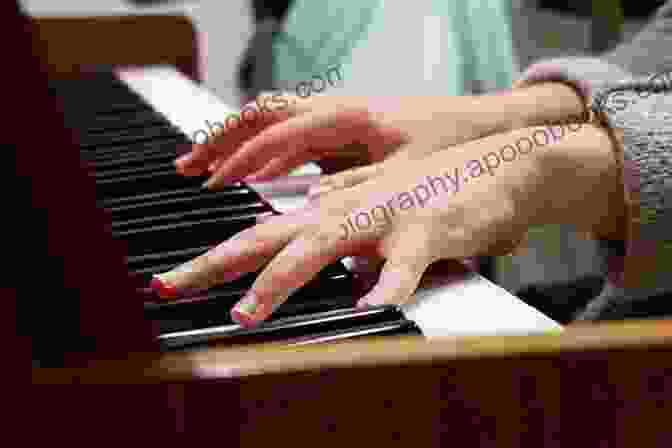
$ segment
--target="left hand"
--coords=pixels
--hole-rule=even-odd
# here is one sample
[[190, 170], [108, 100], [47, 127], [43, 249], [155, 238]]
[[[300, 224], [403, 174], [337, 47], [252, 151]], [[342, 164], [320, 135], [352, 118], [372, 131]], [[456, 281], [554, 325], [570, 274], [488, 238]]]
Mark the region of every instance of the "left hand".
[[[208, 169], [212, 174], [205, 186], [215, 188], [237, 180], [264, 181], [280, 176], [309, 161], [319, 161], [339, 169], [379, 162], [403, 146], [416, 158], [446, 146], [456, 145], [502, 129], [510, 129], [510, 114], [502, 114], [501, 110], [510, 102], [516, 104], [519, 100], [513, 95], [499, 95], [436, 97], [377, 97], [319, 96], [302, 99], [295, 96], [279, 94], [260, 98], [259, 103], [276, 105], [266, 113], [256, 112], [262, 107], [253, 103], [244, 107], [255, 118], [250, 121], [240, 120], [238, 125], [227, 127], [228, 118], [214, 126], [220, 130], [209, 142], [194, 145], [192, 151], [176, 160], [177, 171], [184, 175], [202, 175]], [[437, 121], [444, 122], [442, 126], [436, 126]]]

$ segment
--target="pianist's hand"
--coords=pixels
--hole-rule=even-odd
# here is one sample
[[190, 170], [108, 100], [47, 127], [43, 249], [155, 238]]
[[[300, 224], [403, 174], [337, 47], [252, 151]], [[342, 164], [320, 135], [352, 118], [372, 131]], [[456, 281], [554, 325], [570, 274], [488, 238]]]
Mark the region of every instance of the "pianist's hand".
[[[263, 97], [243, 108], [249, 110], [245, 116], [254, 118], [228, 121], [222, 116], [222, 122], [231, 124], [206, 144], [193, 146], [192, 152], [175, 161], [179, 173], [186, 175], [200, 175], [209, 170], [213, 173], [207, 184], [211, 188], [251, 176], [248, 180], [261, 181], [285, 174], [308, 161], [335, 159], [336, 165], [344, 168], [378, 162], [396, 152], [401, 165], [408, 159], [415, 159], [434, 151], [493, 134], [545, 123], [570, 120], [573, 124], [583, 111], [583, 104], [573, 89], [561, 83], [550, 82], [481, 96], [375, 97], [313, 96], [306, 98], [279, 94]], [[332, 189], [337, 189], [340, 183], [350, 186], [379, 171], [364, 169], [353, 175], [333, 179]], [[263, 109], [263, 113], [252, 113], [251, 109], [258, 111]]]
[[177, 171], [185, 175], [201, 175], [209, 170], [213, 173], [206, 186], [212, 188], [243, 179], [254, 181], [263, 181], [285, 174], [308, 161], [333, 160], [344, 168], [381, 161], [404, 145], [422, 142], [422, 145], [405, 146], [417, 152], [413, 157], [418, 157], [443, 147], [457, 144], [495, 132], [513, 127], [512, 115], [503, 114], [501, 100], [497, 95], [478, 97], [366, 97], [314, 96], [303, 99], [288, 94], [277, 98], [267, 97], [243, 108], [259, 110], [264, 102], [272, 112], [243, 114], [253, 118], [249, 120], [229, 121], [232, 127], [222, 126], [221, 132], [204, 144], [195, 144], [191, 152], [176, 161]]
[[[430, 264], [439, 259], [461, 258], [482, 254], [503, 254], [513, 249], [531, 224], [570, 223], [582, 230], [597, 230], [590, 226], [612, 225], [623, 206], [622, 190], [608, 135], [591, 125], [559, 140], [550, 135], [547, 128], [527, 128], [470, 142], [407, 164], [404, 169], [381, 174], [355, 186], [322, 197], [305, 209], [271, 219], [246, 230], [203, 255], [172, 271], [156, 276], [161, 290], [177, 293], [181, 290], [206, 288], [263, 268], [247, 296], [232, 309], [233, 318], [247, 326], [266, 319], [292, 292], [306, 283], [324, 267], [342, 257], [351, 255], [380, 256], [385, 260], [376, 287], [360, 301], [360, 305], [397, 304], [406, 301], [415, 290], [423, 273]], [[525, 149], [525, 154], [502, 156], [499, 150], [523, 138], [535, 137], [541, 145]], [[496, 154], [500, 154], [500, 163], [495, 163]]]

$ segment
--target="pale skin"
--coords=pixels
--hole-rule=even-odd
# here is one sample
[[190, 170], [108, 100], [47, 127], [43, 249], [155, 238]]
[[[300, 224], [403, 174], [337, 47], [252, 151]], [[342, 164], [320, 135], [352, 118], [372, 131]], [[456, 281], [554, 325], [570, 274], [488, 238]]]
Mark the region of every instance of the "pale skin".
[[262, 119], [229, 129], [204, 144], [195, 144], [192, 152], [175, 161], [179, 173], [186, 175], [201, 175], [209, 169], [212, 173], [206, 187], [213, 188], [246, 178], [253, 181], [267, 180], [284, 174], [310, 160], [343, 159], [374, 165], [323, 178], [323, 191], [351, 186], [379, 172], [381, 161], [402, 163], [443, 148], [500, 132], [582, 116], [582, 103], [572, 88], [560, 83], [547, 83], [490, 95], [451, 97], [350, 97], [314, 96], [304, 99], [287, 95], [284, 99], [286, 107], [275, 107], [273, 112], [264, 114]]
[[275, 307], [285, 301], [290, 293], [310, 280], [326, 265], [348, 255], [375, 255], [385, 260], [378, 282], [370, 293], [360, 300], [360, 305], [398, 304], [407, 301], [416, 288], [422, 274], [431, 263], [441, 259], [460, 258], [484, 254], [501, 254], [511, 250], [530, 226], [553, 223], [570, 224], [579, 229], [615, 238], [624, 238], [625, 208], [619, 174], [610, 139], [604, 129], [592, 124], [584, 124], [579, 131], [543, 148], [538, 148], [512, 162], [501, 165], [493, 175], [485, 174], [466, 182], [459, 193], [437, 196], [422, 207], [414, 207], [395, 214], [388, 224], [343, 240], [341, 225], [353, 213], [376, 206], [396, 192], [410, 191], [426, 176], [440, 176], [444, 171], [466, 166], [468, 161], [529, 135], [541, 128], [529, 127], [500, 133], [453, 146], [450, 151], [428, 151], [424, 142], [410, 143], [399, 147], [402, 152], [423, 155], [406, 160], [404, 164], [394, 165], [354, 185], [325, 195], [305, 209], [287, 216], [275, 217], [242, 232], [235, 237], [178, 269], [159, 275], [160, 280], [178, 290], [207, 287], [244, 273], [264, 268], [247, 295], [232, 311], [233, 318], [245, 325], [253, 325], [269, 317]]

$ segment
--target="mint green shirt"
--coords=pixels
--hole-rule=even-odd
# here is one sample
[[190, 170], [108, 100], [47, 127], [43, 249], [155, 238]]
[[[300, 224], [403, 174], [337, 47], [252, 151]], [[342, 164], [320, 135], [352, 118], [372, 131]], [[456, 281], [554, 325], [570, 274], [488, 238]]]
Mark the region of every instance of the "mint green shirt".
[[338, 2], [311, 0], [297, 0], [288, 15], [284, 32], [276, 37], [274, 44], [274, 74], [278, 87], [291, 89], [299, 83], [311, 80], [315, 76], [323, 76], [331, 68], [339, 65], [342, 75], [342, 87], [347, 93], [370, 94], [428, 94], [459, 95], [470, 91], [474, 80], [481, 81], [487, 90], [508, 88], [516, 73], [511, 32], [511, 4], [504, 0], [416, 0], [409, 2], [374, 0], [342, 0]]

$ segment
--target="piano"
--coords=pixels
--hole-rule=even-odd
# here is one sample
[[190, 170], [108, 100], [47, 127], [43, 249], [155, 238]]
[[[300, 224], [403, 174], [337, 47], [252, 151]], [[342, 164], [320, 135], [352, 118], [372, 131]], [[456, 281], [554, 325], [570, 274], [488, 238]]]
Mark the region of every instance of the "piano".
[[[178, 303], [159, 302], [144, 290], [149, 275], [192, 255], [263, 215], [287, 211], [302, 204], [302, 194], [318, 172], [313, 165], [278, 183], [261, 185], [234, 184], [216, 193], [204, 192], [169, 170], [169, 162], [190, 133], [231, 110], [184, 75], [193, 64], [183, 64], [181, 72], [164, 66], [96, 71], [72, 80], [52, 80], [49, 91], [63, 100], [62, 117], [51, 113], [46, 81], [35, 69], [25, 37], [25, 25], [5, 3], [0, 6], [15, 41], [8, 48], [15, 67], [0, 74], [1, 80], [27, 96], [17, 103], [4, 126], [17, 132], [2, 135], [17, 166], [1, 178], [16, 196], [15, 219], [5, 220], [8, 239], [30, 231], [11, 255], [4, 285], [0, 328], [9, 332], [4, 370], [8, 374], [6, 400], [12, 406], [4, 438], [34, 445], [58, 442], [78, 446], [131, 443], [181, 447], [198, 445], [257, 446], [281, 443], [296, 446], [364, 444], [447, 446], [457, 442], [480, 446], [516, 446], [523, 447], [669, 445], [672, 434], [666, 422], [672, 389], [671, 325], [666, 322], [641, 322], [560, 329], [557, 324], [483, 278], [454, 263], [433, 267], [409, 306], [354, 312], [349, 306], [367, 283], [349, 258], [324, 270], [316, 281], [278, 310], [274, 319], [248, 334], [227, 321], [226, 304], [244, 288], [248, 279], [208, 291]], [[78, 350], [80, 356], [33, 364], [30, 387], [22, 368], [35, 353], [36, 339]], [[217, 235], [208, 232], [213, 224], [227, 223]], [[170, 242], [162, 237], [168, 234], [184, 237]], [[68, 127], [77, 135], [68, 141]]]

